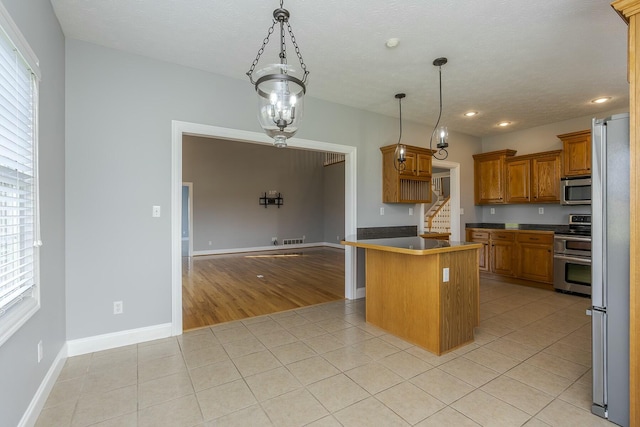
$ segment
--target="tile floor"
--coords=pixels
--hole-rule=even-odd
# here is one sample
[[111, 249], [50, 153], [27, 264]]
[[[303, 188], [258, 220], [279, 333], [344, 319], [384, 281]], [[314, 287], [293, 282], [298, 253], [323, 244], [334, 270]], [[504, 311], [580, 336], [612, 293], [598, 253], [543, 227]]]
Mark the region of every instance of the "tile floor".
[[37, 427], [92, 426], [173, 426], [412, 426], [614, 426], [590, 413], [591, 385], [590, 319], [585, 313], [589, 299], [483, 279], [481, 285], [481, 325], [475, 332], [475, 342], [439, 358], [364, 322], [364, 300], [334, 302], [205, 328], [175, 337], [69, 358], [37, 421]]

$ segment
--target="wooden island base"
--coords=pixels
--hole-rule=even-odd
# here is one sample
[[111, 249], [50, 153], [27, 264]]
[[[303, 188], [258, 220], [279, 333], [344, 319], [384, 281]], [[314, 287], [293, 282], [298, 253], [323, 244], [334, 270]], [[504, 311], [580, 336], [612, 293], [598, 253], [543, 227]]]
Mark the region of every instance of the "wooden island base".
[[[366, 321], [438, 355], [448, 352], [474, 340], [473, 329], [479, 325], [479, 273], [478, 264], [480, 244], [447, 242], [422, 239], [426, 242], [441, 242], [426, 248], [409, 244], [405, 249], [399, 244], [376, 246], [375, 241], [345, 241], [344, 244], [366, 248]], [[443, 276], [444, 268], [449, 268], [449, 280], [445, 282]], [[384, 239], [386, 243], [401, 239]]]

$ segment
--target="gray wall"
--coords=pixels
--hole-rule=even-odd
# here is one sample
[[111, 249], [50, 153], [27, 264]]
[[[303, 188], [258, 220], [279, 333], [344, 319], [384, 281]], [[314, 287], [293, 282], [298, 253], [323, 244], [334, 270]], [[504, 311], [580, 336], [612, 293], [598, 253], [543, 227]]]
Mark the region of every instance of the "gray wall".
[[[601, 110], [594, 106], [594, 112], [592, 116], [586, 116], [520, 131], [482, 138], [482, 152], [488, 152], [505, 149], [512, 149], [517, 151], [516, 155], [521, 155], [562, 149], [563, 145], [556, 135], [590, 129], [592, 117], [605, 117], [612, 114], [619, 113], [626, 110]], [[590, 213], [590, 206], [561, 206], [557, 204], [524, 204], [520, 205], [490, 206], [480, 207], [479, 219], [483, 222], [496, 223], [506, 223], [567, 224], [569, 213]], [[544, 208], [544, 214], [539, 214], [539, 208]], [[494, 214], [491, 214], [491, 208], [494, 208]]]
[[[221, 249], [246, 248], [272, 245], [272, 237], [277, 237], [280, 245], [283, 239], [305, 237], [305, 243], [324, 242], [324, 153], [291, 149], [280, 149], [270, 146], [190, 136], [184, 136], [183, 141], [183, 181], [193, 182], [193, 200], [194, 252]], [[259, 206], [259, 198], [271, 190], [280, 192], [284, 200], [283, 206]], [[344, 178], [337, 185], [340, 192], [344, 195]], [[344, 202], [341, 217], [344, 230]]]
[[[255, 95], [252, 87], [241, 75], [235, 80], [74, 40], [66, 40], [67, 64], [67, 221], [74, 226], [67, 231], [67, 330], [69, 339], [73, 339], [171, 322], [171, 283], [170, 266], [171, 234], [169, 212], [171, 193], [171, 120], [179, 120], [251, 131], [260, 132], [255, 115]], [[409, 216], [407, 206], [386, 205], [385, 216], [378, 215], [381, 204], [381, 155], [379, 147], [397, 142], [397, 119], [382, 116], [315, 99], [310, 85], [303, 125], [296, 137], [357, 147], [357, 226], [419, 225], [419, 215]], [[462, 163], [462, 206], [467, 210], [464, 220], [474, 222], [471, 154], [482, 151], [479, 138], [452, 133], [450, 137], [451, 153], [449, 160]], [[406, 144], [425, 146], [431, 128], [406, 121], [403, 125], [403, 140]], [[117, 316], [111, 314], [114, 300], [124, 301], [124, 314]], [[161, 218], [151, 218], [151, 205], [161, 205], [164, 213]]]
[[[65, 343], [65, 233], [64, 200], [65, 196], [64, 181], [65, 122], [64, 37], [48, 0], [3, 0], [4, 5], [39, 59], [42, 76], [39, 99], [40, 200], [42, 241], [40, 273], [41, 281], [41, 309], [7, 341], [0, 348], [0, 427], [15, 427], [23, 415], [55, 358]], [[43, 360], [37, 364], [37, 342], [43, 340]]]

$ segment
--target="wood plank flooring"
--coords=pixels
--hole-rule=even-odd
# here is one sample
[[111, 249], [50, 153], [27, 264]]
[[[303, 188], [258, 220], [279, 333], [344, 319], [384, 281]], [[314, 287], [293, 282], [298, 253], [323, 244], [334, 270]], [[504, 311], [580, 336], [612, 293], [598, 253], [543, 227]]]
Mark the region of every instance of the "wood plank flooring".
[[322, 303], [344, 299], [344, 250], [330, 247], [316, 247], [310, 248], [194, 257], [182, 257], [183, 315], [183, 331], [194, 329], [228, 321], [242, 319]]

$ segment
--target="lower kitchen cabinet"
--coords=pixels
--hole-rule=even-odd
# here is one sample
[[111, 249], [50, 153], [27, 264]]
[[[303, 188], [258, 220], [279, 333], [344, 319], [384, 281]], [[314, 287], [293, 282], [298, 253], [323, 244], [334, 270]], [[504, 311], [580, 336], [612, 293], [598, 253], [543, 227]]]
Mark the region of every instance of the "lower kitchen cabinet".
[[503, 276], [512, 277], [549, 284], [553, 284], [553, 232], [485, 229], [474, 229], [468, 228], [466, 241], [483, 243], [483, 248], [480, 252], [480, 270]]
[[515, 268], [516, 264], [514, 246], [514, 233], [510, 232], [490, 232], [490, 243], [491, 247], [490, 256], [490, 260], [491, 272], [497, 274], [507, 276], [514, 276], [516, 270]]
[[483, 245], [479, 253], [479, 270], [487, 272], [490, 271], [489, 258], [490, 260], [489, 251], [489, 232], [485, 230], [471, 230], [471, 229], [467, 231], [467, 236], [466, 240], [472, 242], [482, 243]]
[[519, 232], [517, 237], [518, 249], [519, 267], [518, 276], [524, 279], [547, 283], [553, 283], [553, 234], [527, 233]]

